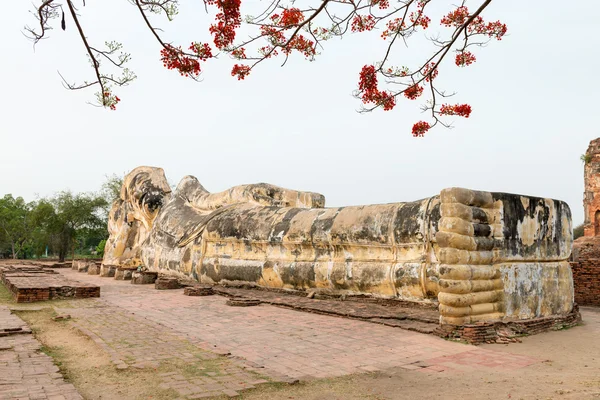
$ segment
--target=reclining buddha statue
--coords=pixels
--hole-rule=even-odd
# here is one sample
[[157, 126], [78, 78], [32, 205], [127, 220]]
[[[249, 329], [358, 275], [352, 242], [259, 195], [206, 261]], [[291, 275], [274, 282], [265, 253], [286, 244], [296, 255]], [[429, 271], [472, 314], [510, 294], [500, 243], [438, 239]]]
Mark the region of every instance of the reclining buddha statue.
[[571, 212], [566, 203], [552, 199], [451, 188], [425, 199], [402, 203], [326, 208], [324, 196], [316, 193], [291, 190], [263, 183], [237, 186], [220, 193], [210, 193], [192, 176], [184, 177], [173, 193], [161, 168], [137, 167], [125, 177], [120, 197], [113, 205], [109, 218], [109, 234], [103, 264], [124, 267], [144, 266], [150, 270], [184, 276], [205, 283], [245, 282], [271, 288], [323, 291], [336, 294], [359, 294], [438, 304], [442, 323], [456, 325], [492, 320], [516, 320], [571, 313], [574, 304], [572, 274], [568, 261], [572, 244]]

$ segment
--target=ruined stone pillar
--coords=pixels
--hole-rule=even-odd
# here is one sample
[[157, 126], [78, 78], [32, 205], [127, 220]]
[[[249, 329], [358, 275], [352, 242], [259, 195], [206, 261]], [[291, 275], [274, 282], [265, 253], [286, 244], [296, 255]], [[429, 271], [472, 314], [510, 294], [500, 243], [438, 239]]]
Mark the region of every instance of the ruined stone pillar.
[[583, 203], [584, 205], [584, 236], [591, 237], [600, 235], [600, 137], [591, 141], [583, 158], [584, 162], [584, 183], [585, 187]]

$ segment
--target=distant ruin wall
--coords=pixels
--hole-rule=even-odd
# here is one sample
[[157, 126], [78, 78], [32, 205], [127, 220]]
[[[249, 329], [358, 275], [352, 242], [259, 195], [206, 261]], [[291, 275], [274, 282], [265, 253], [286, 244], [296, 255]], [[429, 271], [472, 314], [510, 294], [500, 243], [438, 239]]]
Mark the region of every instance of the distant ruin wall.
[[585, 187], [583, 203], [584, 207], [584, 236], [591, 237], [600, 235], [600, 138], [591, 141], [587, 150], [584, 156], [584, 185]]
[[576, 303], [580, 305], [595, 306], [600, 306], [600, 237], [592, 238], [580, 238], [575, 242], [573, 258], [574, 260], [571, 264], [573, 274], [574, 286], [574, 294]]

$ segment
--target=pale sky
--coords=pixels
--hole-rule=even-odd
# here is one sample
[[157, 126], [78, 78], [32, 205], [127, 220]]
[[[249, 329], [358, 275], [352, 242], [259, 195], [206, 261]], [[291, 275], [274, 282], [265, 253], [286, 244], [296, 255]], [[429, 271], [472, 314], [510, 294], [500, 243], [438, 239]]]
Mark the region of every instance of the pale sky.
[[[119, 39], [132, 54], [131, 67], [139, 78], [128, 87], [114, 92], [122, 99], [116, 112], [88, 106], [95, 90], [72, 92], [62, 88], [57, 69], [71, 82], [93, 78], [84, 49], [70, 19], [65, 33], [57, 27], [35, 50], [21, 32], [24, 24], [34, 24], [29, 0], [8, 2], [0, 16], [1, 58], [0, 143], [0, 195], [11, 193], [29, 200], [61, 190], [96, 191], [109, 173], [122, 174], [140, 165], [163, 166], [170, 182], [176, 184], [184, 175], [195, 175], [208, 190], [215, 192], [243, 183], [266, 182], [290, 188], [324, 193], [328, 207], [416, 200], [433, 195], [448, 187], [526, 194], [564, 200], [571, 206], [575, 225], [582, 222], [583, 167], [580, 157], [592, 139], [598, 137], [596, 96], [600, 89], [600, 39], [597, 33], [600, 3], [588, 0], [556, 1], [494, 0], [483, 15], [486, 19], [506, 22], [509, 36], [475, 52], [479, 60], [468, 68], [458, 69], [450, 61], [440, 72], [440, 83], [449, 90], [457, 90], [456, 102], [468, 102], [474, 107], [471, 119], [455, 119], [455, 129], [437, 128], [421, 139], [411, 137], [411, 124], [428, 116], [420, 114], [420, 101], [401, 100], [394, 111], [358, 114], [360, 102], [352, 97], [361, 67], [379, 60], [384, 43], [377, 35], [355, 35], [329, 42], [315, 62], [307, 62], [298, 54], [282, 69], [279, 61], [266, 62], [241, 83], [229, 75], [234, 62], [226, 57], [205, 66], [201, 84], [181, 78], [176, 72], [164, 69], [159, 59], [160, 48], [144, 27], [135, 8], [124, 0], [88, 0], [80, 18], [92, 43]], [[180, 16], [172, 23], [156, 19], [167, 40], [187, 45], [192, 41], [210, 41], [207, 18], [199, 0], [182, 4]], [[418, 46], [396, 51], [399, 62], [411, 65], [421, 62]], [[429, 29], [440, 30], [438, 20]]]

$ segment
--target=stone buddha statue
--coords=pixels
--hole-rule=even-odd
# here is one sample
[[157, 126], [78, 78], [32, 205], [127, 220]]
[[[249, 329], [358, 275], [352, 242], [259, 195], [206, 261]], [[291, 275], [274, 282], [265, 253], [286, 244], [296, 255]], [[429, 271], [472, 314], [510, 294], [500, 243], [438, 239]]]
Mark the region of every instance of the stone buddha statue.
[[192, 176], [184, 177], [172, 193], [161, 168], [137, 167], [125, 177], [120, 199], [114, 203], [109, 219], [110, 238], [106, 246], [104, 264], [128, 267], [143, 266], [151, 270], [185, 276], [205, 283], [244, 282], [272, 288], [307, 289], [343, 294], [361, 294], [438, 304], [442, 323], [458, 325], [487, 320], [523, 319], [570, 313], [573, 307], [573, 283], [568, 259], [571, 251], [572, 233], [570, 209], [566, 203], [557, 200], [454, 188], [442, 190], [439, 195], [412, 202], [331, 208], [325, 208], [325, 198], [321, 194], [286, 189], [264, 183], [237, 186], [220, 193], [210, 193]]

